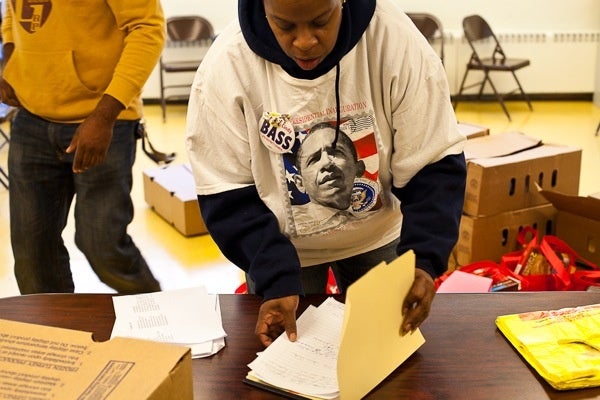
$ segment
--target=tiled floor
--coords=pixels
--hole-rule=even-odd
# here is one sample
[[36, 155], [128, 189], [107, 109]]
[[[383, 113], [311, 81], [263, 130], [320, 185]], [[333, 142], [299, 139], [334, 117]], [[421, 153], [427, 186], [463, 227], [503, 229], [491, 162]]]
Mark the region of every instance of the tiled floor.
[[[224, 258], [208, 235], [186, 238], [152, 211], [144, 201], [141, 171], [157, 166], [140, 151], [134, 169], [134, 182], [133, 195], [136, 214], [130, 228], [130, 233], [145, 256], [164, 289], [204, 285], [213, 293], [232, 293], [243, 280], [243, 274]], [[549, 142], [574, 145], [583, 148], [580, 194], [585, 195], [600, 191], [600, 138], [593, 135], [600, 118], [600, 109], [590, 102], [533, 102], [534, 111], [530, 112], [525, 104], [520, 102], [509, 102], [508, 106], [513, 120], [509, 122], [497, 103], [460, 103], [457, 109], [457, 116], [460, 121], [489, 127], [491, 134], [507, 131], [519, 131]], [[183, 142], [186, 105], [168, 105], [167, 123], [162, 122], [159, 105], [146, 105], [145, 109], [148, 131], [153, 144], [160, 151], [177, 153], [176, 163], [187, 163], [187, 158]], [[12, 271], [12, 253], [10, 248], [9, 227], [8, 192], [0, 185], [0, 297], [19, 295]], [[92, 272], [84, 257], [73, 245], [73, 225], [71, 220], [63, 235], [71, 254], [72, 267], [77, 292], [113, 292], [110, 288], [101, 283]], [[0, 166], [6, 167], [7, 145], [0, 150]]]

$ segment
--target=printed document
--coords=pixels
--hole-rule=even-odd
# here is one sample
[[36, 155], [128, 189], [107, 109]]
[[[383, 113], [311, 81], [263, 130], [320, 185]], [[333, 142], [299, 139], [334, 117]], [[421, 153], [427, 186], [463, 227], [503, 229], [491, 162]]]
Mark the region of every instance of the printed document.
[[193, 358], [210, 356], [224, 347], [226, 334], [222, 326], [221, 313], [217, 294], [208, 294], [205, 287], [188, 288], [134, 295], [118, 296], [113, 296], [113, 302], [116, 318], [110, 338], [117, 336], [144, 339], [187, 346], [191, 348]]
[[250, 370], [245, 379], [245, 383], [295, 399], [361, 399], [389, 375], [425, 342], [419, 330], [405, 335], [400, 334], [403, 302], [414, 280], [415, 268], [414, 253], [408, 252], [390, 264], [381, 263], [348, 288], [344, 305], [330, 296], [319, 307], [309, 306], [297, 320], [298, 337], [296, 342], [290, 342], [285, 333], [280, 336], [248, 365]]
[[255, 360], [248, 365], [251, 369], [250, 376], [279, 387], [284, 388], [292, 392], [325, 399], [333, 399], [338, 397], [338, 385], [336, 368], [344, 310], [344, 305], [330, 297], [318, 307], [309, 306], [297, 321], [297, 327], [299, 334], [296, 342], [290, 342], [285, 334], [278, 337], [265, 351], [261, 352]]

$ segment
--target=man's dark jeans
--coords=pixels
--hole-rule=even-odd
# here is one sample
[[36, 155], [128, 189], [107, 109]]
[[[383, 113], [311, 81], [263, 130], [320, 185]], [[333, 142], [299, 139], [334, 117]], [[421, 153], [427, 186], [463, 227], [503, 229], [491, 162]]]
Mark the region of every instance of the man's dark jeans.
[[74, 284], [70, 268], [69, 255], [62, 238], [72, 201], [75, 197], [75, 243], [86, 257], [94, 271], [102, 281], [120, 293], [140, 293], [160, 290], [160, 285], [153, 276], [140, 252], [127, 232], [127, 227], [132, 220], [134, 211], [130, 194], [132, 186], [132, 169], [136, 152], [135, 130], [139, 121], [119, 121], [115, 124], [112, 141], [104, 163], [79, 174], [72, 173], [73, 154], [64, 153], [79, 125], [53, 123], [39, 118], [24, 110], [20, 110], [11, 124], [11, 139], [8, 159], [10, 198], [11, 241], [15, 262], [15, 274], [21, 294], [49, 292], [74, 292]]

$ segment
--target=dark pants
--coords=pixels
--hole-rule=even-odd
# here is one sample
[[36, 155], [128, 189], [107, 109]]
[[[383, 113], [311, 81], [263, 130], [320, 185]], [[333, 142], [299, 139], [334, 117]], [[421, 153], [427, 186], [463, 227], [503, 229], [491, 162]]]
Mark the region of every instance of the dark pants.
[[[329, 266], [331, 267], [335, 277], [338, 288], [342, 293], [345, 292], [349, 285], [356, 281], [371, 269], [384, 261], [389, 263], [397, 258], [396, 250], [399, 240], [397, 240], [372, 251], [329, 263], [322, 264], [313, 266], [303, 267], [301, 273], [302, 286], [305, 294], [321, 294], [325, 293], [328, 277]], [[246, 273], [248, 293], [255, 293], [255, 286], [253, 282]]]
[[15, 262], [15, 274], [21, 294], [48, 292], [74, 292], [74, 283], [71, 274], [69, 256], [62, 237], [71, 204], [75, 197], [75, 243], [85, 256], [100, 280], [121, 293], [134, 293], [160, 291], [160, 285], [153, 276], [145, 260], [127, 232], [127, 228], [133, 217], [133, 205], [130, 195], [132, 184], [132, 169], [136, 152], [136, 142], [135, 131], [138, 121], [119, 121], [115, 124], [112, 141], [104, 163], [79, 174], [72, 173], [73, 154], [64, 153], [77, 129], [78, 124], [57, 124], [41, 119], [21, 109], [11, 125], [11, 140], [8, 159], [10, 198], [11, 241]]

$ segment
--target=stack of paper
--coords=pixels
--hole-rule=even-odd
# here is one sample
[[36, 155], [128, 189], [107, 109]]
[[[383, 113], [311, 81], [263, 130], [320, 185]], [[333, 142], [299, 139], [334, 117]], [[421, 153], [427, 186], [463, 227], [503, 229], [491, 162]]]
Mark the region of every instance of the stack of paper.
[[555, 389], [562, 390], [596, 386], [600, 386], [600, 304], [548, 311], [541, 311], [499, 316], [496, 320], [496, 324], [510, 342], [536, 371]]
[[413, 252], [408, 252], [389, 264], [381, 263], [348, 288], [345, 305], [330, 297], [318, 307], [311, 306], [297, 319], [298, 337], [296, 342], [290, 342], [284, 333], [279, 337], [249, 365], [251, 369], [244, 382], [294, 398], [325, 399], [360, 399], [381, 382], [425, 342], [419, 330], [405, 335], [400, 334], [403, 301], [413, 282], [415, 271], [415, 258]]
[[297, 328], [300, 333], [296, 342], [290, 342], [284, 333], [280, 336], [248, 366], [252, 369], [248, 374], [247, 379], [259, 383], [265, 383], [309, 398], [334, 399], [338, 397], [339, 391], [336, 366], [339, 349], [341, 331], [344, 313], [344, 305], [330, 297], [318, 307], [309, 306], [297, 321]]
[[110, 338], [117, 336], [144, 339], [187, 346], [191, 348], [193, 358], [205, 357], [214, 354], [224, 347], [226, 334], [222, 326], [221, 313], [217, 294], [208, 294], [205, 287], [196, 287], [136, 295], [118, 296], [112, 297], [116, 318]]

